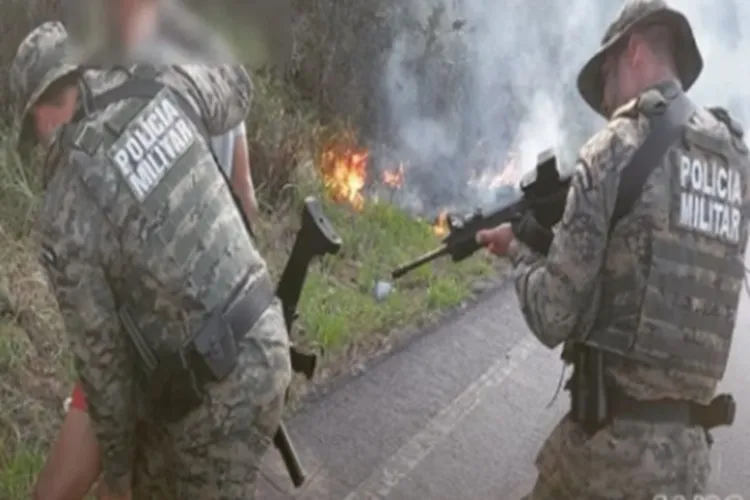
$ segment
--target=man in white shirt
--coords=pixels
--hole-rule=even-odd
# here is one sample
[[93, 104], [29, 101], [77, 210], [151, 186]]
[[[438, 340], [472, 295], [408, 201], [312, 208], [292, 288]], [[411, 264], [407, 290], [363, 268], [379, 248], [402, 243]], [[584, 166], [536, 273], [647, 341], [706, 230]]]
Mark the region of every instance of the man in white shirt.
[[245, 123], [243, 121], [239, 126], [223, 135], [217, 136], [212, 139], [212, 149], [243, 209], [249, 221], [255, 221], [258, 216], [258, 207], [255, 190], [250, 171]]

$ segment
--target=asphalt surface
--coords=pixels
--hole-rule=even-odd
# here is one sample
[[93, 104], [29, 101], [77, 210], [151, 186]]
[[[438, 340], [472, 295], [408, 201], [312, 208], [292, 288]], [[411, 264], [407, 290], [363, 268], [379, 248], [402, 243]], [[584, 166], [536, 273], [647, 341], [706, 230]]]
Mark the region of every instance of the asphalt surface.
[[[491, 297], [394, 354], [286, 422], [310, 477], [303, 489], [295, 490], [284, 474], [277, 451], [268, 452], [258, 499], [288, 499], [353, 500], [357, 499], [444, 500], [519, 499], [530, 490], [537, 474], [532, 464], [540, 444], [565, 411], [568, 393], [562, 391], [550, 406], [561, 375], [560, 353], [547, 350], [532, 338], [520, 314], [513, 288], [506, 285]], [[750, 447], [750, 399], [747, 395], [750, 377], [746, 368], [750, 346], [750, 305], [744, 295], [729, 368], [721, 389], [733, 392], [738, 401], [737, 425], [714, 432], [712, 494], [700, 500], [750, 500], [750, 474], [747, 452]]]

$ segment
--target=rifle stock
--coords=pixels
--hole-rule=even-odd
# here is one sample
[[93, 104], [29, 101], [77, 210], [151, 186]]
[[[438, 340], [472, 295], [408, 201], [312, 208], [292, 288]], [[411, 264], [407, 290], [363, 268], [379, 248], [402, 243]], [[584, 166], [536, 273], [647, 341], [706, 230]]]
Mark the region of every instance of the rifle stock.
[[[310, 264], [315, 257], [338, 253], [342, 243], [341, 239], [323, 212], [319, 201], [312, 197], [307, 197], [304, 204], [301, 227], [296, 236], [290, 255], [278, 284], [276, 294], [280, 300], [288, 333], [291, 335], [293, 324], [297, 316], [297, 309]], [[281, 423], [274, 437], [274, 443], [280, 454], [294, 486], [299, 487], [306, 481], [306, 474], [283, 423]], [[291, 364], [294, 372], [303, 373], [309, 380], [313, 377], [317, 360], [316, 355], [301, 352], [293, 345], [290, 349]]]
[[[449, 216], [447, 220], [449, 232], [439, 247], [392, 271], [392, 278], [397, 279], [414, 270], [445, 255], [450, 255], [453, 262], [459, 262], [473, 255], [482, 246], [476, 242], [476, 236], [479, 231], [493, 228], [499, 225], [517, 220], [528, 210], [539, 210], [545, 213], [546, 218], [556, 221], [561, 216], [571, 177], [561, 177], [557, 169], [557, 160], [552, 150], [547, 150], [539, 155], [536, 167], [521, 183], [520, 192], [511, 202], [502, 204], [498, 207], [487, 211], [479, 210], [467, 217]], [[550, 207], [555, 207], [550, 214]]]
[[287, 326], [291, 328], [310, 264], [315, 257], [338, 253], [342, 243], [340, 238], [323, 212], [319, 201], [312, 197], [308, 197], [305, 201], [302, 217], [301, 227], [297, 234], [288, 260], [277, 287], [277, 295], [281, 301]]

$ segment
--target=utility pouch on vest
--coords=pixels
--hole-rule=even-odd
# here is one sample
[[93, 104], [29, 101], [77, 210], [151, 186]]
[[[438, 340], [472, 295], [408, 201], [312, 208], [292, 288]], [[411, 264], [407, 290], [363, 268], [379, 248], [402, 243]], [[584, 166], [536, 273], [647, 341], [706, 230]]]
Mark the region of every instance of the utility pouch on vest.
[[568, 351], [568, 357], [572, 360], [574, 367], [573, 375], [566, 386], [571, 395], [571, 419], [578, 424], [589, 434], [594, 434], [608, 422], [608, 397], [605, 379], [604, 366], [604, 356], [601, 351], [579, 344]]
[[222, 313], [218, 312], [213, 312], [207, 321], [195, 337], [191, 339], [187, 347], [190, 354], [192, 364], [206, 381], [220, 381], [227, 377], [235, 367], [237, 361], [238, 349], [231, 328], [226, 322]]
[[213, 311], [201, 328], [188, 342], [185, 347], [191, 365], [202, 383], [221, 381], [229, 375], [237, 363], [239, 341], [254, 325], [272, 302], [275, 295], [274, 290], [267, 275], [249, 286], [243, 286], [238, 294], [233, 294], [228, 307]]

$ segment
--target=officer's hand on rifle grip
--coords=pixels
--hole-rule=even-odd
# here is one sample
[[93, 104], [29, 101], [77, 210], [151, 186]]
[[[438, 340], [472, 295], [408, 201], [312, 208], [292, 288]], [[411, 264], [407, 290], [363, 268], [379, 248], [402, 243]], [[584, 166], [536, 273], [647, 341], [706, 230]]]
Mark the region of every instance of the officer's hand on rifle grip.
[[492, 253], [499, 257], [503, 257], [507, 255], [511, 243], [514, 237], [510, 224], [503, 224], [494, 228], [485, 230], [478, 231], [476, 235], [476, 240], [478, 244], [484, 246]]

